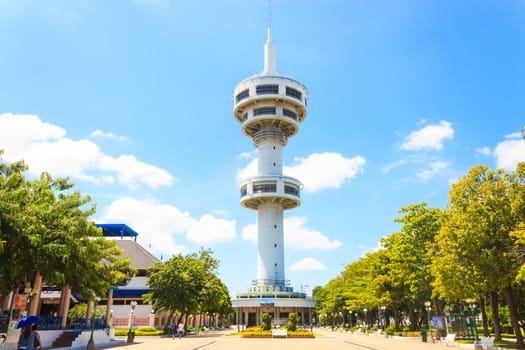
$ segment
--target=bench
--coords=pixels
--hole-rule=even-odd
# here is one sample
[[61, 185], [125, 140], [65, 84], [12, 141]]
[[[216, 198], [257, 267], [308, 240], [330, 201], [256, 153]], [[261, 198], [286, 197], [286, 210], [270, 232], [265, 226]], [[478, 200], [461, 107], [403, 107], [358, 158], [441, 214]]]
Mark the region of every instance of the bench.
[[283, 337], [287, 338], [287, 330], [285, 329], [272, 329], [272, 338], [277, 337]]
[[494, 349], [494, 338], [490, 337], [484, 337], [480, 340], [480, 344], [482, 347], [482, 349], [487, 350]]
[[448, 333], [444, 339], [441, 341], [447, 346], [456, 346], [455, 340], [456, 334], [452, 333]]

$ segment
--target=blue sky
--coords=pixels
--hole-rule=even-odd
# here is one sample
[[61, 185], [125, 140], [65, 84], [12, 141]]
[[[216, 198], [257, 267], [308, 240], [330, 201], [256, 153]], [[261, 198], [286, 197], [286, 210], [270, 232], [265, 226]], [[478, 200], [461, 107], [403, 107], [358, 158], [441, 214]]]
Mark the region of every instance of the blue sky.
[[[262, 71], [268, 13], [267, 1], [261, 0], [76, 0], [4, 0], [0, 1], [0, 143], [6, 161], [25, 159], [33, 177], [46, 170], [56, 177], [68, 176], [97, 205], [96, 222], [128, 224], [140, 233], [138, 241], [160, 258], [209, 246], [220, 261], [220, 275], [233, 294], [247, 289], [256, 275], [255, 211], [240, 207], [238, 179], [252, 170], [257, 154], [233, 116], [232, 91], [238, 82]], [[421, 202], [444, 208], [450, 184], [476, 164], [514, 170], [518, 161], [525, 161], [525, 144], [520, 134], [525, 118], [525, 1], [339, 0], [272, 0], [271, 21], [276, 49], [277, 71], [301, 81], [309, 90], [308, 114], [297, 135], [290, 139], [283, 153], [285, 172], [304, 182], [301, 207], [285, 212], [286, 277], [295, 289], [309, 291], [337, 276], [345, 265], [376, 249], [380, 238], [400, 229], [393, 221], [402, 207]]]

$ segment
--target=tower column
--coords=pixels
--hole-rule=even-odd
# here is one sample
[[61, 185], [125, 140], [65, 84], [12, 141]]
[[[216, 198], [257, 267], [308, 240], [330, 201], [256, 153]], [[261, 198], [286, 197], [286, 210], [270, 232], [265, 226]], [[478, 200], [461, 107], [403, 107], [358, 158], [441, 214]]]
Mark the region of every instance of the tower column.
[[263, 285], [284, 286], [284, 253], [283, 210], [281, 205], [272, 203], [270, 204], [262, 204], [258, 209], [258, 266], [257, 285]]

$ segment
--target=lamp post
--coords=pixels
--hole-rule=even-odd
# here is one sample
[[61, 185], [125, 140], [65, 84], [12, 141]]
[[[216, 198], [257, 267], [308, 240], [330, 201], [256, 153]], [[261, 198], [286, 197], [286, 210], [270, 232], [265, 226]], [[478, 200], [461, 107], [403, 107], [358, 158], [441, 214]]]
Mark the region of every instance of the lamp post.
[[386, 332], [386, 306], [382, 305], [381, 308], [383, 315], [383, 331]]
[[468, 304], [468, 305], [471, 310], [471, 324], [473, 324], [474, 338], [474, 344], [477, 344], [478, 342], [477, 325], [476, 320], [474, 315], [474, 311], [476, 307], [476, 299], [470, 299], [470, 298], [465, 300]]
[[431, 327], [432, 327], [430, 314], [431, 308], [431, 303], [430, 301], [426, 301], [424, 304], [427, 311], [428, 325], [430, 337], [430, 339], [434, 339], [432, 338], [432, 334]]
[[135, 301], [131, 301], [130, 305], [131, 309], [130, 316], [130, 325], [128, 333], [127, 342], [128, 343], [133, 343], [134, 339], [133, 327], [134, 323], [134, 311], [137, 305], [137, 302]]
[[363, 309], [365, 316], [365, 320], [364, 318], [365, 326], [365, 334], [369, 333], [368, 332], [367, 329], [368, 331], [367, 317], [367, 313], [368, 309], [366, 308]]
[[91, 328], [91, 332], [90, 337], [86, 346], [86, 349], [94, 349], [95, 345], [94, 340], [94, 323], [95, 323], [94, 319], [96, 315], [96, 311], [97, 303], [100, 299], [101, 298], [97, 297], [94, 300], [94, 305], [93, 312], [92, 312], [90, 324]]

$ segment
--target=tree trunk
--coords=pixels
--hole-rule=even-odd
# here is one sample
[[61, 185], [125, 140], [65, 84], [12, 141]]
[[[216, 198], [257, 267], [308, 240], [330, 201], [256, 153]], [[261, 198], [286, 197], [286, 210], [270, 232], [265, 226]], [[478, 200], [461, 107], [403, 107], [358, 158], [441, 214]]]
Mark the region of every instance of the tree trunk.
[[494, 340], [497, 341], [501, 341], [501, 324], [499, 315], [498, 302], [498, 296], [497, 292], [493, 291], [491, 291], [489, 295], [490, 295], [490, 303], [493, 317], [492, 322], [493, 320], [494, 334]]
[[396, 332], [399, 332], [400, 330], [399, 326], [400, 322], [400, 313], [398, 308], [394, 308], [394, 316], [395, 328]]
[[517, 349], [522, 349], [525, 347], [524, 344], [523, 337], [521, 333], [521, 329], [519, 324], [518, 317], [514, 303], [512, 291], [510, 286], [506, 286], [503, 290], [505, 301], [509, 309], [511, 319], [513, 328], [515, 333]]
[[482, 316], [482, 319], [483, 333], [485, 337], [489, 337], [490, 335], [488, 324], [486, 309], [486, 300], [485, 296], [481, 296], [480, 299], [480, 308]]
[[171, 328], [171, 324], [172, 324], [177, 320], [173, 321], [172, 319], [175, 313], [175, 311], [174, 310], [170, 310], [169, 314], [166, 320], [166, 323], [164, 327], [164, 330], [167, 330]]

